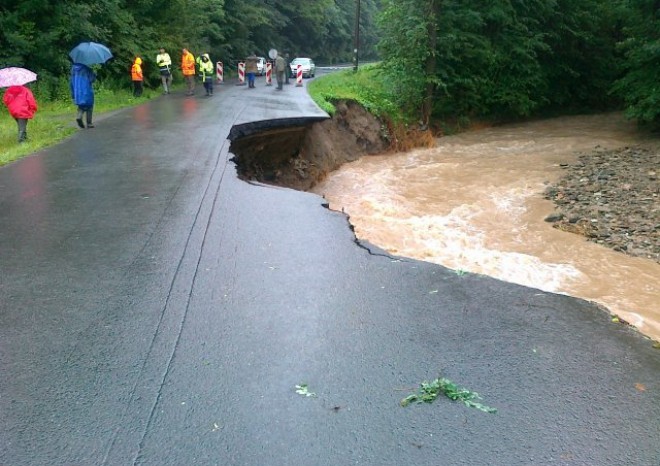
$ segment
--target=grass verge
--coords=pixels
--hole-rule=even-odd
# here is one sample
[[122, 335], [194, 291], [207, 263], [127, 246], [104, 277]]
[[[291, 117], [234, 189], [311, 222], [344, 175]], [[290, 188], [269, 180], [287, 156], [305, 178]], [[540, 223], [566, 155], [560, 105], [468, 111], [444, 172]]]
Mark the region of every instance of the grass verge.
[[356, 72], [351, 69], [330, 74], [313, 80], [308, 86], [308, 91], [313, 100], [324, 110], [332, 116], [335, 111], [334, 103], [343, 100], [351, 100], [358, 103], [375, 116], [403, 122], [407, 119], [396, 106], [386, 84], [386, 78], [377, 64], [364, 65]]
[[387, 127], [391, 144], [390, 150], [397, 152], [409, 150], [418, 147], [434, 147], [436, 135], [433, 131], [422, 130], [418, 128], [414, 116], [405, 114], [395, 102], [391, 84], [378, 63], [362, 66], [356, 73], [352, 69], [329, 74], [315, 79], [308, 86], [308, 91], [313, 100], [327, 113], [333, 116], [336, 110], [335, 103], [342, 101], [355, 101], [363, 107], [370, 113], [384, 122]]
[[[77, 107], [70, 101], [38, 101], [39, 108], [33, 119], [29, 121], [27, 127], [28, 141], [18, 145], [17, 138], [17, 127], [16, 123], [4, 106], [0, 116], [0, 166], [10, 163], [39, 150], [53, 145], [67, 138], [75, 132], [80, 131], [75, 122]], [[94, 117], [107, 112], [137, 105], [160, 95], [160, 89], [145, 89], [144, 94], [139, 98], [134, 98], [131, 90], [111, 90], [102, 88], [95, 91], [95, 100]]]

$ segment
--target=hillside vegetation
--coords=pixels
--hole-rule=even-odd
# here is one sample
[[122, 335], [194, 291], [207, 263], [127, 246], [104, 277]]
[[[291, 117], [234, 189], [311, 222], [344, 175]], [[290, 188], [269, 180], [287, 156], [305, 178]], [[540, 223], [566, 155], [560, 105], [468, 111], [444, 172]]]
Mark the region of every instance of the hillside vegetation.
[[148, 87], [158, 87], [158, 75], [154, 60], [158, 47], [165, 46], [178, 64], [181, 47], [187, 47], [196, 55], [208, 51], [214, 61], [224, 61], [226, 70], [233, 70], [237, 61], [254, 52], [265, 57], [271, 48], [290, 54], [312, 56], [319, 65], [353, 61], [357, 38], [360, 59], [380, 59], [379, 82], [387, 87], [389, 112], [428, 126], [433, 118], [465, 122], [475, 119], [506, 120], [543, 115], [621, 109], [641, 123], [660, 126], [660, 2], [656, 0], [276, 0], [266, 2], [258, 0], [96, 0], [19, 0], [4, 3], [0, 11], [0, 66], [23, 66], [39, 73], [39, 81], [32, 86], [40, 100], [68, 100], [69, 50], [81, 41], [98, 41], [110, 46], [116, 58], [98, 69], [100, 85], [110, 88], [129, 88], [129, 67], [136, 55], [143, 57]]

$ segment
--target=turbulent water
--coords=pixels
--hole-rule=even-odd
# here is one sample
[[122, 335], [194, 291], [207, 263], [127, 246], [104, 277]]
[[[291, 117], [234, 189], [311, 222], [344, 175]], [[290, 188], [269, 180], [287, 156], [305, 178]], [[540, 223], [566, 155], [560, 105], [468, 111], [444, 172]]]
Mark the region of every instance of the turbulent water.
[[315, 188], [314, 192], [325, 196], [332, 209], [343, 210], [349, 215], [357, 236], [397, 255], [433, 262], [458, 270], [489, 275], [500, 279], [549, 291], [571, 295], [600, 303], [653, 338], [660, 339], [660, 265], [650, 260], [634, 258], [587, 241], [581, 236], [557, 230], [544, 220], [554, 209], [554, 204], [544, 199], [542, 194], [547, 184], [557, 181], [562, 175], [560, 164], [575, 162], [578, 152], [588, 152], [598, 147], [612, 149], [632, 145], [641, 140], [633, 125], [615, 114], [592, 116], [570, 117], [480, 130], [440, 139], [436, 148], [395, 155], [369, 156], [344, 166]]

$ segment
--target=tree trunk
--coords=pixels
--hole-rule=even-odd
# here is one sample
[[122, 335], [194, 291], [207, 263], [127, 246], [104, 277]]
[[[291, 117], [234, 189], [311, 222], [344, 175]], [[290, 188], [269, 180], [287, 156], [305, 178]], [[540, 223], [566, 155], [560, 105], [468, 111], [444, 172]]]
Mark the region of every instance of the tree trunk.
[[422, 126], [424, 129], [428, 128], [433, 104], [435, 89], [435, 85], [433, 81], [436, 73], [436, 65], [437, 25], [441, 0], [428, 0], [427, 7], [427, 12], [428, 48], [429, 54], [426, 60], [425, 72], [426, 80], [426, 86], [425, 93], [422, 104]]

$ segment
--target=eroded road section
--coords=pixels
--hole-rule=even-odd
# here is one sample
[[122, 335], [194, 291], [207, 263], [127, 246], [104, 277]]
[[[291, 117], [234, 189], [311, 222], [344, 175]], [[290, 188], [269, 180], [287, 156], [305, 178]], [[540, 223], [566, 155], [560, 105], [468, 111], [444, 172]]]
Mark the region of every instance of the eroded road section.
[[[211, 98], [171, 95], [109, 117], [58, 146], [0, 169], [0, 465], [173, 464], [276, 465], [311, 464], [485, 464], [658, 464], [660, 397], [658, 352], [637, 332], [612, 324], [605, 313], [592, 304], [471, 274], [460, 275], [437, 265], [379, 254], [358, 247], [344, 215], [324, 209], [321, 196], [242, 182], [237, 178], [226, 141], [232, 127], [256, 121], [323, 116], [300, 88], [288, 87], [280, 94], [258, 82], [257, 89], [226, 85]], [[488, 414], [442, 398], [431, 405], [400, 406], [398, 402], [421, 382], [441, 375], [482, 395], [498, 414]], [[306, 385], [316, 396], [296, 394], [296, 385]]]

